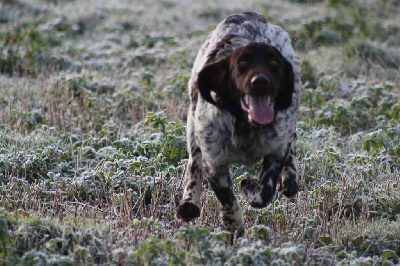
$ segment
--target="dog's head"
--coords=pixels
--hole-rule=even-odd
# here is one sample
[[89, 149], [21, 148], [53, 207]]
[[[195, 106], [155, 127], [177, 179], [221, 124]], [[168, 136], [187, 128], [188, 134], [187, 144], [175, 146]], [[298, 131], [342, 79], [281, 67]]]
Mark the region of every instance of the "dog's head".
[[[276, 112], [287, 108], [291, 105], [294, 88], [294, 79], [292, 67], [291, 65], [276, 48], [263, 42], [251, 42], [246, 45], [238, 48], [222, 60], [208, 64], [200, 71], [198, 78], [198, 87], [201, 95], [204, 99], [220, 108], [227, 110], [237, 117], [243, 117], [247, 118], [248, 122], [254, 125], [266, 125], [273, 122]], [[215, 91], [215, 96], [211, 96], [211, 91]]]

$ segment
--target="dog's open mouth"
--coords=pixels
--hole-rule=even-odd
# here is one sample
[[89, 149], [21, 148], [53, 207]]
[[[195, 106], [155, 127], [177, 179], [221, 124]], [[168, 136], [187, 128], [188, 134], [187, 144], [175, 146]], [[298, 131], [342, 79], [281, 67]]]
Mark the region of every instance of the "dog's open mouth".
[[241, 100], [242, 109], [247, 112], [249, 122], [254, 122], [261, 125], [265, 125], [269, 124], [273, 121], [274, 117], [274, 99], [270, 96], [258, 96], [244, 95]]

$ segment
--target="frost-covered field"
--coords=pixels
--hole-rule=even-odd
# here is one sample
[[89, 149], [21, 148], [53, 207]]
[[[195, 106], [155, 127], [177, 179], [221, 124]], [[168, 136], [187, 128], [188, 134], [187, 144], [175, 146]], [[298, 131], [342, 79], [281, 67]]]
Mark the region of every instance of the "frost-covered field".
[[[150, 0], [0, 0], [0, 265], [41, 265], [114, 264], [118, 265], [201, 264], [259, 265], [266, 264], [337, 264], [388, 265], [400, 263], [400, 5], [397, 0], [293, 0], [289, 1], [247, 0], [220, 1]], [[288, 31], [302, 62], [302, 77], [305, 89], [298, 119], [298, 156], [301, 190], [295, 199], [289, 201], [278, 194], [275, 202], [263, 210], [252, 209], [242, 200], [246, 223], [246, 234], [231, 245], [226, 243], [227, 232], [221, 231], [216, 199], [204, 182], [202, 215], [195, 224], [183, 225], [174, 219], [174, 210], [181, 196], [186, 159], [185, 128], [188, 99], [186, 85], [196, 53], [210, 31], [228, 14], [254, 10]], [[238, 165], [231, 169], [236, 184], [259, 167], [247, 168]]]

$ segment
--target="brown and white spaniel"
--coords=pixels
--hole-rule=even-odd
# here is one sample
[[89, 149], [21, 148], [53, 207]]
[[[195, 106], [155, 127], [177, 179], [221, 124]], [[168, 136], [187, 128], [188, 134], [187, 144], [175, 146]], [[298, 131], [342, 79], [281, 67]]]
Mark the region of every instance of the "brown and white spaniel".
[[296, 165], [296, 116], [303, 88], [300, 79], [300, 63], [292, 47], [288, 34], [280, 27], [270, 24], [260, 14], [249, 12], [232, 15], [222, 21], [210, 35], [198, 53], [189, 83], [190, 103], [187, 126], [187, 142], [189, 158], [185, 176], [186, 182], [182, 200], [176, 211], [176, 216], [184, 221], [190, 221], [200, 216], [203, 175], [205, 176], [221, 205], [221, 215], [224, 228], [232, 232], [237, 231], [242, 234], [244, 227], [242, 211], [234, 194], [229, 167], [236, 162], [250, 166], [263, 159], [262, 169], [259, 177], [249, 177], [241, 182], [241, 191], [244, 198], [255, 208], [263, 208], [273, 200], [277, 188], [286, 197], [294, 197], [299, 190]]

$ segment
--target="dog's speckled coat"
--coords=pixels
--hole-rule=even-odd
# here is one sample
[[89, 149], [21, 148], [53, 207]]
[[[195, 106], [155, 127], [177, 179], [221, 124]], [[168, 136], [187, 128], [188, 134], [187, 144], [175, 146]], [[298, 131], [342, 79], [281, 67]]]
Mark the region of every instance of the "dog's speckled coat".
[[[240, 14], [231, 15], [219, 24], [211, 34], [201, 48], [196, 58], [189, 83], [189, 90], [191, 101], [188, 117], [187, 130], [187, 139], [189, 158], [185, 175], [186, 183], [182, 200], [177, 209], [177, 217], [185, 221], [191, 221], [200, 215], [201, 206], [200, 199], [204, 175], [207, 179], [221, 205], [221, 214], [225, 230], [243, 232], [244, 227], [242, 211], [233, 192], [232, 181], [229, 171], [229, 166], [234, 163], [239, 163], [251, 165], [264, 158], [262, 170], [259, 177], [250, 177], [242, 181], [241, 185], [244, 198], [254, 207], [260, 208], [266, 206], [273, 198], [277, 187], [284, 196], [292, 197], [298, 192], [298, 183], [296, 165], [296, 116], [303, 88], [300, 79], [300, 63], [293, 49], [288, 35], [283, 29], [267, 22], [261, 15], [250, 12]], [[224, 95], [220, 96], [214, 88], [210, 88], [211, 98], [205, 99], [203, 92], [199, 88], [199, 75], [204, 68], [213, 63], [223, 60], [239, 48], [247, 45], [252, 42], [261, 42], [276, 48], [292, 67], [294, 85], [291, 92], [291, 99], [287, 100], [288, 106], [275, 110], [273, 122], [266, 125], [253, 125], [247, 119], [239, 105], [223, 108], [214, 102], [219, 96], [223, 102]]]

